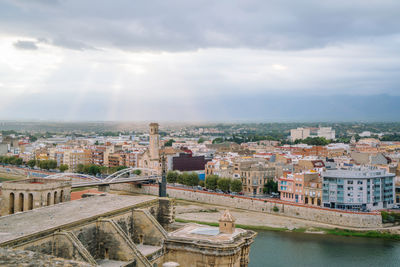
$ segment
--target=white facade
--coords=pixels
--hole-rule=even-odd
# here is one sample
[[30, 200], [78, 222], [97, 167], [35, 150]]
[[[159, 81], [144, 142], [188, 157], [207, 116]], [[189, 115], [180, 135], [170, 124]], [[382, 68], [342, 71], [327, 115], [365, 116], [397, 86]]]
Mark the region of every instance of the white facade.
[[332, 140], [335, 139], [335, 130], [331, 130], [333, 129], [330, 127], [320, 127], [317, 133], [318, 137], [323, 137], [328, 140]]

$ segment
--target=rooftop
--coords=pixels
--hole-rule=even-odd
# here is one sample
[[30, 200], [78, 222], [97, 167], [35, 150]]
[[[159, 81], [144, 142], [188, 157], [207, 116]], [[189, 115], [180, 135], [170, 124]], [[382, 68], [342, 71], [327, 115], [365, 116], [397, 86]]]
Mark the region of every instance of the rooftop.
[[217, 227], [206, 226], [193, 223], [190, 223], [184, 227], [177, 230], [169, 234], [170, 238], [176, 238], [184, 240], [195, 241], [203, 241], [209, 243], [213, 243], [217, 244], [222, 243], [230, 243], [234, 242], [234, 239], [242, 234], [246, 233], [246, 230], [236, 228], [234, 233], [230, 234], [222, 233], [219, 232], [219, 228]]
[[376, 178], [384, 176], [390, 176], [394, 178], [395, 174], [389, 173], [384, 169], [382, 169], [374, 167], [352, 167], [354, 168], [346, 169], [328, 170], [322, 173], [323, 178], [324, 177], [345, 178]]
[[108, 194], [104, 196], [96, 196], [68, 202], [65, 202], [28, 211], [0, 217], [0, 245], [5, 242], [25, 236], [57, 228], [81, 220], [87, 219], [120, 209], [133, 207], [139, 204], [154, 200], [157, 197], [149, 196], [125, 196]]

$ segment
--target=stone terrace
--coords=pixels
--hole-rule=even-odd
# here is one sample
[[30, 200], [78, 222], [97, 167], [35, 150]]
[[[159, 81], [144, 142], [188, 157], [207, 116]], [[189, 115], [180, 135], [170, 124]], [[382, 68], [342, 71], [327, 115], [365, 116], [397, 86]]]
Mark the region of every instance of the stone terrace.
[[157, 197], [149, 196], [134, 196], [106, 195], [86, 198], [74, 201], [62, 203], [56, 205], [35, 209], [28, 212], [23, 212], [12, 215], [0, 217], [0, 245], [5, 242], [33, 234], [59, 228], [72, 223], [109, 213], [122, 209], [131, 207], [153, 201]]

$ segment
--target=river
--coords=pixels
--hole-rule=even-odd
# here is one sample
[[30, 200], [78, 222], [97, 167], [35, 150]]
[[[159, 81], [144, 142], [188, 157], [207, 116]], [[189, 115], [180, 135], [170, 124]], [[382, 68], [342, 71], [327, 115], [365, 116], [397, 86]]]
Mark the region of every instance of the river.
[[385, 267], [400, 266], [400, 241], [394, 241], [375, 238], [345, 237], [329, 235], [294, 233], [266, 231], [261, 231], [256, 238], [250, 250], [250, 260], [249, 267], [273, 266], [274, 267], [296, 267], [301, 266], [314, 267], [344, 267], [371, 266]]

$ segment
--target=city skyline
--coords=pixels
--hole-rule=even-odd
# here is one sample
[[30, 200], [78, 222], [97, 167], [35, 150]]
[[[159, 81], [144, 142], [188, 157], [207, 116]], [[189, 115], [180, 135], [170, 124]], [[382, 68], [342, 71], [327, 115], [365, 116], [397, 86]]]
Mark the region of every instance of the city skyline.
[[397, 15], [400, 3], [393, 1], [369, 1], [333, 2], [304, 1], [297, 3], [286, 1], [254, 1], [189, 3], [180, 1], [147, 3], [113, 2], [47, 1], [0, 1], [0, 50], [3, 56], [0, 60], [0, 119], [82, 121], [141, 121], [145, 120], [178, 121], [397, 121], [400, 110], [399, 65], [400, 20]]

